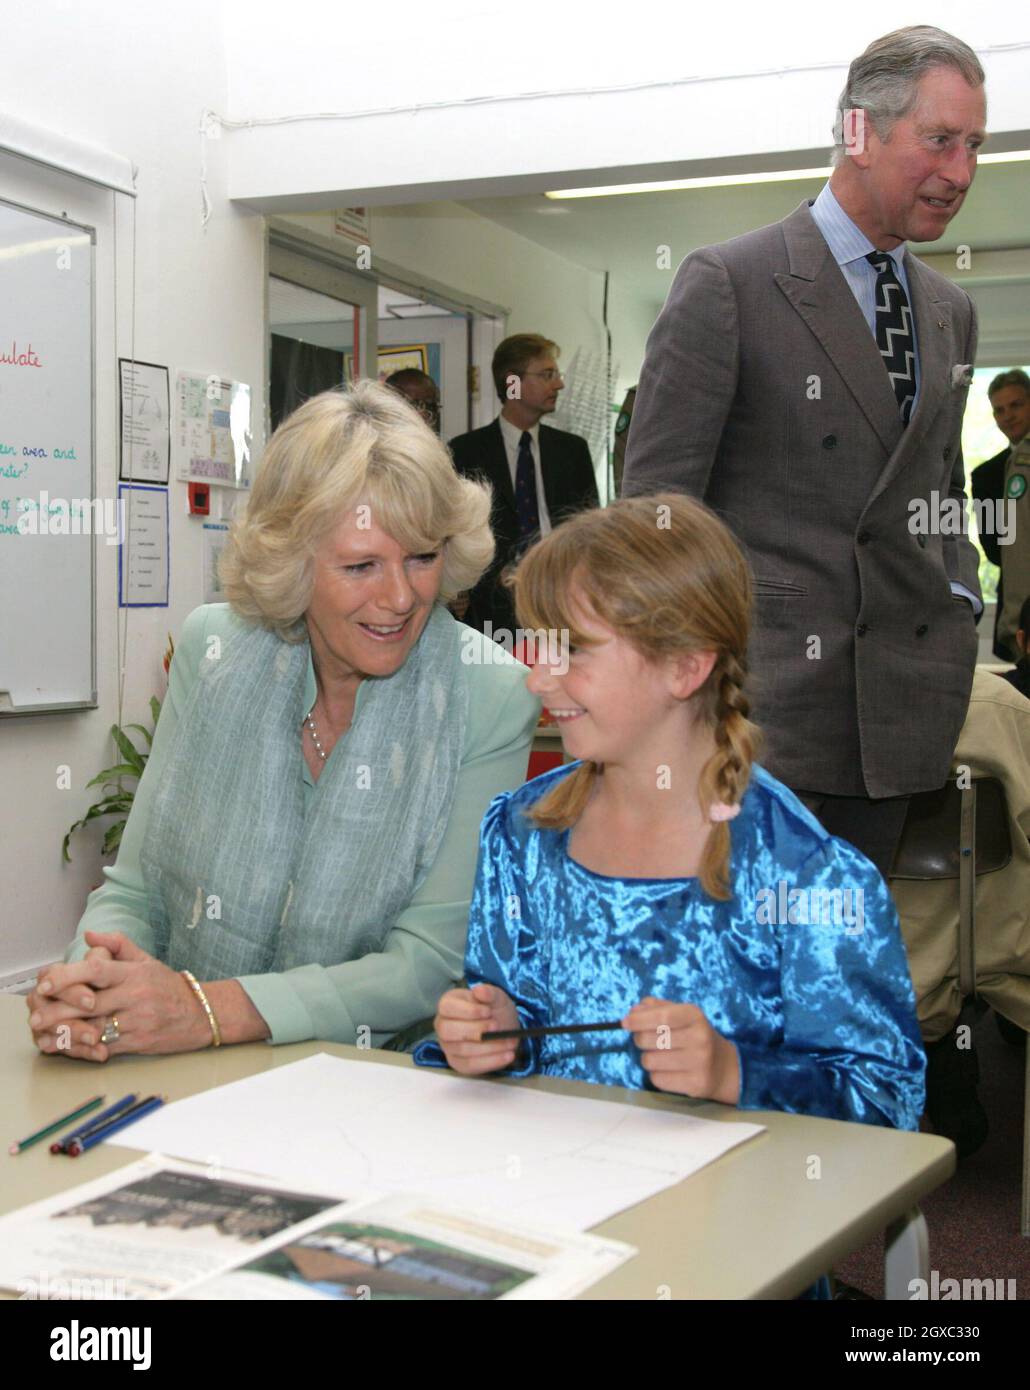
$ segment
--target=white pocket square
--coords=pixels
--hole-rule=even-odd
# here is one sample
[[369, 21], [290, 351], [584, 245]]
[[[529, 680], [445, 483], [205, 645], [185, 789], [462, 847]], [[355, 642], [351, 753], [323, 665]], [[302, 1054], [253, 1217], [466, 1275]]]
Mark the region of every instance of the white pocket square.
[[973, 369], [972, 364], [954, 364], [951, 370], [951, 385], [953, 389], [965, 387], [971, 384], [973, 376]]

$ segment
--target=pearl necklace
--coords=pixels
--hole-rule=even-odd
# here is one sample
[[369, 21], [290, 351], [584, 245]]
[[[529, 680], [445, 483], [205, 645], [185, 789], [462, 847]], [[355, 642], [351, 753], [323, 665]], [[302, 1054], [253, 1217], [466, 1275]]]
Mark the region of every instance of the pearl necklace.
[[309, 711], [305, 719], [305, 723], [309, 729], [317, 751], [323, 763], [327, 756], [320, 741], [315, 724]]

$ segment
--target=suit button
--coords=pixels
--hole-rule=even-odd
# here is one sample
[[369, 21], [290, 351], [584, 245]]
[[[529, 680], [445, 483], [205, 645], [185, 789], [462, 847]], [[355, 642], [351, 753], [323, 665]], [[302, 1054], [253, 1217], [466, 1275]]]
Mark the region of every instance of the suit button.
[[870, 533], [867, 531], [860, 531], [856, 538], [858, 545], [865, 545], [870, 539]]
[[917, 535], [917, 542], [920, 547], [925, 549], [927, 544], [927, 538], [925, 534], [921, 533]]
[[916, 637], [924, 637], [928, 631], [928, 624], [921, 624], [916, 629]]
[[837, 443], [837, 437], [833, 434], [827, 434], [822, 440], [822, 447], [825, 449], [833, 449]]
[[860, 623], [856, 629], [856, 635], [860, 637], [865, 635], [868, 630], [868, 625], [865, 623]]
[[946, 461], [950, 459], [952, 452], [951, 446], [946, 446], [943, 451], [943, 459]]

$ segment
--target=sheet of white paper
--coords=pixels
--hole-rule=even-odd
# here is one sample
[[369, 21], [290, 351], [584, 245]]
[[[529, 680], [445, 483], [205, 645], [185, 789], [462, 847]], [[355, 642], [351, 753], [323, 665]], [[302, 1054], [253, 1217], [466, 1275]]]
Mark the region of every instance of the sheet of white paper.
[[449, 1205], [562, 1228], [584, 1230], [676, 1183], [760, 1131], [759, 1124], [709, 1122], [685, 1114], [473, 1081], [433, 1071], [363, 1063], [320, 1054], [160, 1108], [110, 1142], [271, 1175], [284, 1182], [329, 1186], [327, 1190], [375, 1189], [388, 1194], [419, 1192]]
[[167, 485], [169, 480], [170, 440], [169, 372], [168, 367], [120, 359], [122, 437], [121, 442], [121, 479], [128, 481], [137, 481]]
[[119, 497], [123, 504], [124, 529], [120, 557], [120, 605], [125, 606], [167, 606], [169, 601], [169, 527], [168, 492], [166, 488], [131, 484], [119, 484]]
[[226, 602], [218, 570], [218, 563], [229, 534], [229, 524], [222, 522], [204, 522], [203, 527], [203, 568], [204, 600], [205, 604]]

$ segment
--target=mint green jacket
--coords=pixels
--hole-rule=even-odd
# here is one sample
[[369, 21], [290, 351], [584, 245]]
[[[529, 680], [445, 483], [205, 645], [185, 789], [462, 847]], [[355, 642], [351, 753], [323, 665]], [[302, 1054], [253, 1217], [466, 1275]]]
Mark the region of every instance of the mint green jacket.
[[[525, 690], [526, 669], [490, 640], [466, 628], [462, 648], [484, 658], [461, 666], [469, 683], [469, 716], [452, 813], [436, 860], [411, 902], [397, 917], [381, 951], [333, 966], [310, 965], [278, 973], [242, 977], [240, 983], [270, 1028], [272, 1043], [319, 1039], [355, 1043], [358, 1019], [377, 1033], [392, 1034], [434, 1014], [439, 996], [462, 978], [469, 906], [476, 862], [480, 823], [492, 798], [525, 782], [530, 747], [540, 703]], [[239, 621], [225, 604], [198, 608], [186, 620], [176, 652], [150, 758], [136, 794], [115, 865], [104, 870], [107, 883], [92, 892], [65, 960], [78, 960], [87, 952], [84, 931], [121, 932], [147, 951], [155, 949], [140, 861], [152, 797], [162, 775], [178, 720], [196, 680], [208, 636], [227, 635]], [[317, 685], [309, 657], [306, 709], [314, 705]], [[314, 782], [305, 763], [306, 796], [314, 791]], [[364, 683], [358, 687], [356, 709], [360, 708]], [[297, 756], [303, 758], [298, 730]]]

